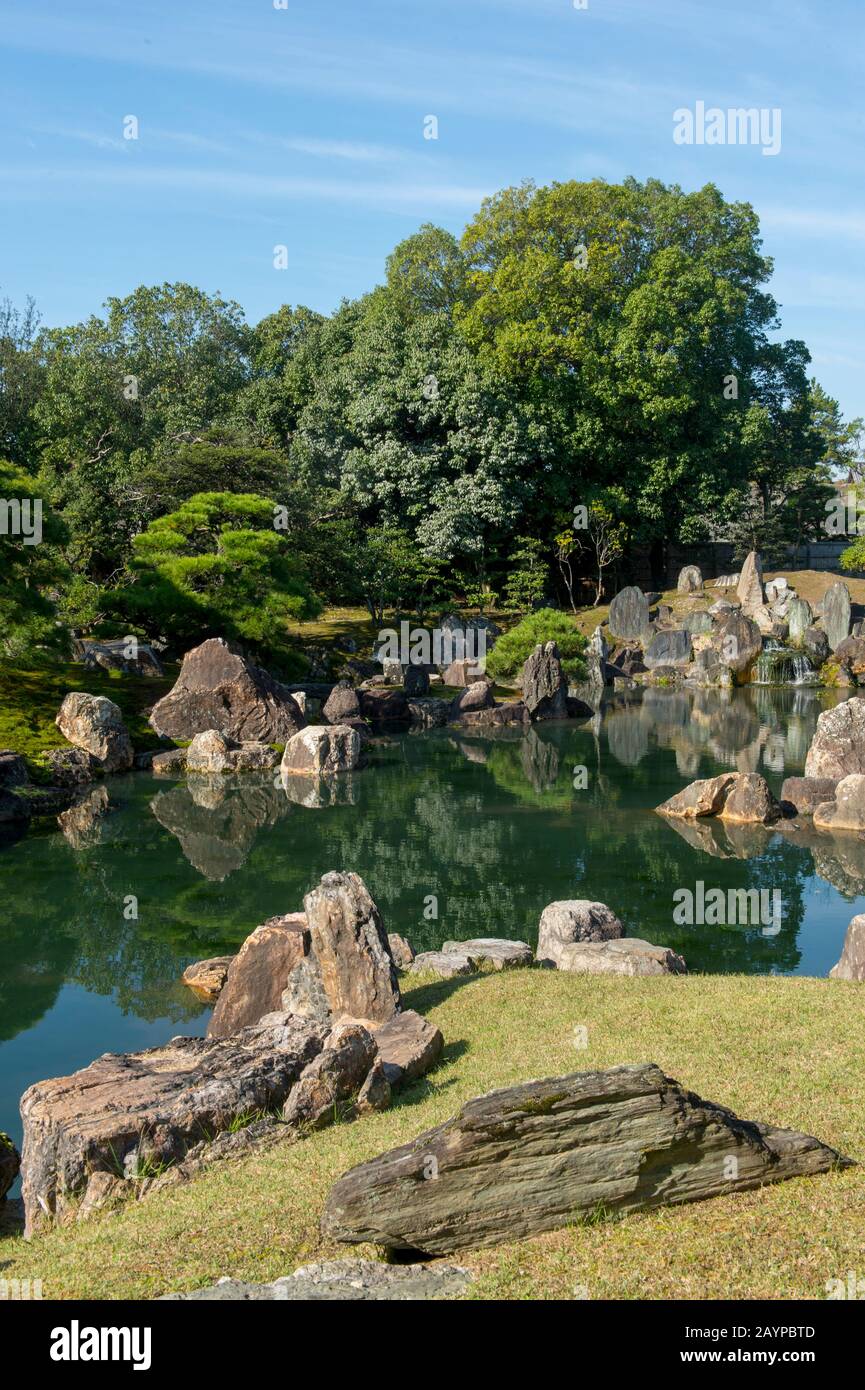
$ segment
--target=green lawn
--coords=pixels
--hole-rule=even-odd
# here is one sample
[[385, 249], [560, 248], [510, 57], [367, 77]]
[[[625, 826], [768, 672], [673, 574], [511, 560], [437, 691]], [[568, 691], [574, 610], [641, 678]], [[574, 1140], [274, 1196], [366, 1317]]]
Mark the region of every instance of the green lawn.
[[[527, 1079], [628, 1062], [654, 1061], [686, 1086], [751, 1118], [808, 1130], [859, 1161], [865, 1156], [865, 996], [859, 985], [809, 978], [718, 976], [642, 979], [583, 977], [536, 970], [413, 985], [405, 1001], [434, 1018], [446, 1035], [445, 1061], [432, 1075], [403, 1094], [394, 1109], [213, 1169], [197, 1180], [85, 1224], [40, 1236], [29, 1245], [13, 1235], [0, 1245], [3, 1278], [42, 1278], [45, 1298], [147, 1298], [172, 1289], [189, 1289], [231, 1275], [260, 1281], [274, 1278], [313, 1258], [374, 1251], [327, 1246], [318, 1235], [318, 1219], [330, 1184], [345, 1169], [446, 1120], [470, 1096]], [[579, 1226], [458, 1258], [478, 1275], [472, 1298], [570, 1298], [584, 1285], [590, 1298], [822, 1298], [826, 1280], [865, 1270], [865, 1167], [601, 1224]], [[588, 1050], [574, 1050], [574, 1028], [588, 1028]]]

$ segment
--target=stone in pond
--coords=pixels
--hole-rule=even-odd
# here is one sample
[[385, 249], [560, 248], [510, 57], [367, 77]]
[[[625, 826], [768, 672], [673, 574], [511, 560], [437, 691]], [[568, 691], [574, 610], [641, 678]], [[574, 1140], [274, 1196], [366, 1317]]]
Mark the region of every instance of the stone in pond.
[[214, 728], [237, 742], [250, 741], [284, 744], [305, 723], [303, 715], [287, 688], [236, 652], [222, 639], [212, 638], [185, 654], [177, 682], [170, 692], [154, 706], [150, 716], [150, 724], [160, 735], [176, 739], [191, 739], [198, 733]]
[[213, 1003], [217, 1000], [225, 984], [234, 956], [227, 955], [203, 960], [192, 964], [185, 969], [181, 977], [182, 981], [202, 1002]]
[[819, 830], [865, 831], [865, 775], [853, 773], [837, 782], [833, 799], [815, 807], [813, 814], [813, 826]]
[[820, 716], [806, 757], [805, 776], [811, 778], [832, 778], [837, 781], [852, 773], [865, 773], [865, 700], [854, 697], [825, 710]]
[[799, 815], [812, 815], [817, 806], [834, 799], [837, 782], [834, 778], [787, 777], [782, 785], [780, 799], [782, 810]]
[[351, 771], [360, 766], [362, 759], [362, 743], [358, 731], [347, 725], [322, 725], [307, 727], [291, 737], [285, 747], [280, 770], [285, 775], [320, 776], [332, 776]]
[[133, 763], [133, 750], [131, 741], [118, 706], [105, 697], [73, 691], [64, 698], [55, 722], [63, 736], [75, 747], [84, 751], [96, 759], [102, 771], [109, 773], [129, 770]]

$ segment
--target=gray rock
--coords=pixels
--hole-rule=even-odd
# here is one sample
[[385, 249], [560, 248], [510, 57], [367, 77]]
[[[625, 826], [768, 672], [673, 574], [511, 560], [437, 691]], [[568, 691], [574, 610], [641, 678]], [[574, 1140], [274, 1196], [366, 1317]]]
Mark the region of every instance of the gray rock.
[[642, 642], [650, 632], [649, 603], [644, 593], [638, 588], [631, 586], [623, 589], [612, 600], [609, 611], [608, 622], [609, 631], [617, 639]]
[[392, 1087], [396, 1088], [426, 1074], [439, 1061], [444, 1045], [443, 1035], [435, 1025], [414, 1010], [403, 1010], [375, 1031], [375, 1039], [385, 1076]]
[[9, 1135], [0, 1130], [0, 1203], [4, 1202], [7, 1193], [16, 1179], [20, 1168], [20, 1156]]
[[694, 565], [689, 565], [681, 568], [677, 582], [677, 592], [684, 594], [699, 592], [703, 589], [703, 579], [700, 569]]
[[747, 555], [741, 571], [737, 588], [737, 597], [741, 605], [743, 612], [747, 614], [764, 604], [764, 599], [761, 558], [758, 552], [752, 551]]
[[284, 776], [333, 776], [352, 771], [361, 765], [363, 752], [361, 739], [356, 729], [344, 724], [308, 726], [291, 737], [285, 747], [281, 764], [281, 771]]
[[55, 721], [63, 736], [76, 748], [83, 750], [97, 760], [102, 771], [109, 773], [130, 770], [133, 763], [133, 751], [131, 741], [118, 706], [106, 698], [73, 691], [65, 697]]
[[189, 772], [214, 773], [222, 773], [231, 770], [230, 752], [237, 746], [234, 742], [228, 739], [217, 730], [213, 729], [196, 734], [186, 750], [186, 767]]
[[851, 607], [850, 593], [846, 584], [840, 580], [829, 587], [823, 598], [821, 624], [827, 636], [831, 650], [834, 652], [848, 636], [850, 631]]
[[[819, 668], [830, 657], [830, 650], [828, 638], [822, 629], [810, 625], [805, 630], [801, 640], [804, 652], [809, 658], [814, 666]], [[792, 641], [792, 628], [790, 635]]]
[[405, 667], [402, 683], [404, 692], [407, 698], [412, 699], [427, 696], [430, 686], [430, 676], [426, 668], [422, 665], [411, 663]]
[[416, 1264], [396, 1265], [348, 1259], [327, 1261], [302, 1266], [291, 1275], [266, 1284], [256, 1284], [226, 1278], [213, 1286], [191, 1292], [164, 1295], [161, 1301], [428, 1301], [457, 1298], [472, 1284], [472, 1276], [467, 1269], [438, 1262], [433, 1265]]
[[799, 815], [811, 815], [818, 805], [834, 799], [837, 780], [830, 778], [787, 777], [782, 785], [780, 797], [782, 809], [789, 808]]
[[525, 662], [522, 673], [522, 699], [533, 720], [560, 719], [567, 718], [567, 682], [562, 669], [558, 648], [554, 641], [536, 646]]
[[589, 900], [561, 900], [549, 904], [543, 911], [540, 918], [536, 958], [539, 963], [558, 967], [563, 949], [575, 942], [598, 942], [625, 936], [622, 924], [609, 907], [602, 903]]
[[813, 824], [816, 829], [823, 830], [865, 831], [865, 775], [852, 773], [841, 779], [836, 786], [833, 799], [816, 806], [813, 813]]
[[475, 968], [468, 956], [452, 952], [431, 951], [418, 953], [408, 969], [411, 974], [434, 973], [446, 978], [474, 973]]
[[150, 716], [151, 726], [162, 736], [177, 739], [191, 739], [198, 733], [214, 728], [238, 742], [251, 741], [283, 744], [304, 725], [304, 717], [288, 690], [262, 669], [235, 653], [223, 639], [209, 639], [185, 655], [177, 682], [171, 691], [155, 705]]
[[855, 697], [824, 711], [820, 716], [806, 757], [805, 776], [809, 778], [829, 778], [839, 781], [850, 773], [865, 773], [865, 700]]
[[[571, 1225], [579, 1213], [621, 1213], [715, 1197], [792, 1177], [829, 1171], [852, 1162], [811, 1136], [739, 1119], [729, 1109], [700, 1099], [651, 1063], [578, 1073], [498, 1090], [467, 1103], [451, 1121], [353, 1169], [336, 1181], [327, 1198], [321, 1222], [323, 1237], [350, 1243], [370, 1243], [438, 1255], [492, 1245]], [[727, 1161], [733, 1153], [737, 1159], [734, 1176]]]
[[789, 635], [791, 642], [798, 642], [802, 640], [807, 630], [812, 626], [813, 616], [811, 607], [807, 600], [798, 597], [790, 600], [787, 609], [786, 617], [789, 625]]
[[328, 724], [342, 724], [345, 720], [359, 718], [361, 713], [361, 706], [358, 694], [348, 682], [341, 682], [334, 686], [323, 707], [322, 714]]
[[858, 914], [852, 918], [848, 926], [840, 959], [829, 973], [830, 978], [861, 982], [865, 980], [865, 914]]
[[495, 938], [476, 938], [463, 941], [445, 941], [441, 949], [445, 953], [454, 953], [468, 957], [476, 969], [483, 964], [491, 965], [496, 972], [505, 969], [532, 965], [533, 956], [530, 946], [524, 942]]
[[283, 1108], [283, 1121], [293, 1127], [314, 1130], [325, 1128], [340, 1118], [340, 1109], [356, 1098], [377, 1059], [377, 1047], [371, 1031], [356, 1022], [345, 1022], [336, 1025], [325, 1041], [324, 1048], [305, 1069], [291, 1090]]
[[759, 626], [743, 613], [735, 610], [717, 620], [712, 640], [720, 662], [736, 673], [744, 673], [751, 667], [762, 651], [763, 640]]
[[662, 667], [678, 667], [690, 664], [692, 657], [691, 637], [689, 631], [680, 630], [663, 630], [655, 633], [645, 651], [644, 658], [646, 667], [651, 670]]
[[159, 776], [177, 775], [182, 773], [186, 766], [186, 749], [177, 748], [154, 754], [151, 762], [150, 769], [154, 775]]
[[454, 697], [450, 712], [451, 717], [459, 717], [465, 714], [488, 709], [494, 706], [495, 702], [490, 683], [486, 680], [481, 680], [473, 683], [462, 690]]
[[684, 617], [682, 624], [683, 631], [691, 636], [710, 632], [713, 628], [713, 616], [708, 610], [695, 610]]
[[324, 875], [319, 885], [303, 899], [312, 945], [334, 1020], [349, 1019], [375, 1025], [387, 1022], [401, 1007], [400, 992], [395, 969], [378, 909], [361, 878], [357, 874], [332, 872]]
[[406, 938], [396, 933], [388, 933], [387, 939], [389, 948], [394, 962], [398, 969], [407, 969], [415, 959], [415, 952], [411, 945]]
[[408, 700], [408, 707], [411, 723], [422, 728], [443, 727], [451, 717], [451, 704], [445, 700], [434, 698]]
[[558, 969], [572, 973], [605, 974], [636, 976], [688, 973], [684, 959], [668, 948], [654, 945], [642, 939], [624, 937], [617, 939], [598, 942], [584, 941], [572, 943], [559, 948]]

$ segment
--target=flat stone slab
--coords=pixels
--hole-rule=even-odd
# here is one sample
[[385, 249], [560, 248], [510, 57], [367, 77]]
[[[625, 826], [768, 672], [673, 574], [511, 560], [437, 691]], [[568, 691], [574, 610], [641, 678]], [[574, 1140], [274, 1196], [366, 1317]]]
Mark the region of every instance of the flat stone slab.
[[441, 948], [443, 953], [467, 956], [475, 968], [483, 964], [490, 965], [497, 971], [509, 968], [527, 966], [533, 964], [533, 954], [530, 946], [524, 942], [494, 938], [477, 938], [464, 941], [446, 941]]
[[580, 1213], [622, 1213], [724, 1195], [792, 1177], [825, 1172], [852, 1162], [811, 1136], [737, 1118], [730, 1110], [699, 1098], [652, 1063], [577, 1073], [499, 1090], [470, 1101], [447, 1123], [346, 1173], [331, 1187], [320, 1224], [325, 1238], [442, 1255], [518, 1239], [572, 1224]]
[[455, 952], [433, 951], [419, 953], [407, 968], [407, 973], [435, 973], [444, 978], [448, 978], [475, 973], [475, 966], [467, 955]]
[[643, 976], [667, 974], [686, 974], [687, 969], [684, 959], [669, 948], [654, 945], [642, 939], [625, 937], [601, 942], [577, 942], [562, 946], [558, 955], [558, 969], [571, 973], [608, 974], [631, 976]]
[[459, 1297], [472, 1283], [470, 1271], [457, 1266], [442, 1264], [389, 1265], [371, 1261], [346, 1259], [328, 1261], [302, 1266], [291, 1275], [266, 1284], [248, 1283], [227, 1278], [210, 1287], [191, 1292], [165, 1295], [160, 1301], [423, 1301]]
[[395, 1087], [413, 1080], [429, 1071], [439, 1061], [444, 1043], [442, 1032], [433, 1024], [414, 1010], [404, 1010], [377, 1030], [374, 1035], [385, 1076], [391, 1086]]

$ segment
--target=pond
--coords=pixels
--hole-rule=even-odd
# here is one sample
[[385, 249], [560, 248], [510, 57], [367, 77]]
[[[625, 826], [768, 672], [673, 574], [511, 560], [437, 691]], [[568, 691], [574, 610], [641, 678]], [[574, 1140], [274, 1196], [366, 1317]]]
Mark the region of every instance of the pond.
[[[292, 782], [288, 793], [271, 778], [167, 780], [141, 773], [108, 781], [110, 811], [92, 827], [62, 832], [48, 822], [0, 850], [0, 1126], [19, 1139], [18, 1099], [30, 1082], [83, 1067], [102, 1052], [137, 1049], [206, 1027], [207, 1012], [179, 982], [180, 971], [193, 960], [234, 951], [249, 931], [268, 917], [300, 908], [303, 895], [329, 869], [355, 870], [366, 880], [389, 930], [405, 934], [417, 949], [434, 948], [446, 939], [488, 935], [526, 939], [534, 945], [540, 911], [554, 899], [585, 897], [608, 903], [632, 934], [677, 949], [692, 971], [825, 974], [838, 959], [849, 917], [865, 908], [865, 838], [822, 834], [785, 822], [780, 831], [667, 823], [653, 809], [688, 782], [726, 770], [761, 771], [777, 795], [784, 776], [800, 774], [819, 712], [836, 697], [810, 688], [751, 687], [730, 693], [657, 689], [611, 699], [590, 724], [543, 725], [484, 739], [449, 730], [403, 734], [375, 743], [369, 767], [326, 788]], [[674, 918], [674, 892], [710, 888], [767, 890], [778, 894], [783, 908], [777, 925], [679, 925]]]

